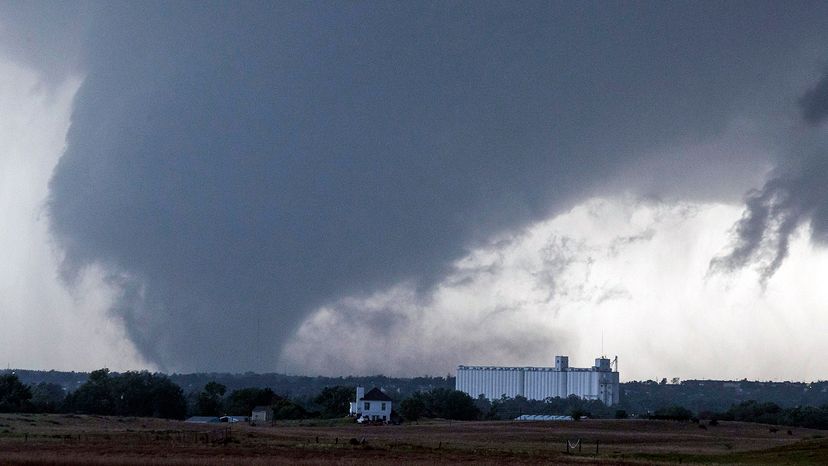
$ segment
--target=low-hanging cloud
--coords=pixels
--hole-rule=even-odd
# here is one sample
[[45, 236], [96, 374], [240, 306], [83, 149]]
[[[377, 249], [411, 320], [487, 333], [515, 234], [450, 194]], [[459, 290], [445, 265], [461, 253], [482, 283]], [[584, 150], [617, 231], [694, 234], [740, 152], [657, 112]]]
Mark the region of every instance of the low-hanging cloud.
[[[666, 176], [683, 177], [669, 170], [671, 144], [715, 139], [735, 116], [749, 107], [773, 104], [758, 97], [790, 69], [802, 44], [823, 37], [828, 29], [812, 7], [778, 9], [773, 2], [742, 9], [713, 5], [644, 4], [632, 15], [626, 5], [593, 4], [567, 9], [545, 2], [522, 4], [518, 10], [504, 3], [352, 3], [226, 3], [97, 3], [82, 48], [84, 81], [77, 94], [65, 151], [50, 183], [49, 209], [53, 235], [65, 252], [64, 273], [68, 279], [91, 264], [104, 269], [121, 295], [113, 311], [125, 322], [128, 335], [146, 358], [165, 369], [273, 369], [282, 347], [312, 310], [350, 295], [368, 293], [403, 281], [427, 289], [475, 242], [552, 214], [604, 186], [603, 181], [629, 169], [646, 153], [665, 157]], [[765, 17], [785, 34], [766, 34]], [[748, 163], [762, 154], [723, 154], [724, 158], [745, 157]], [[696, 190], [703, 196], [708, 181], [700, 176]], [[636, 191], [636, 179], [624, 188]]]
[[817, 125], [824, 121], [828, 116], [828, 73], [826, 73], [818, 83], [811, 89], [806, 92], [799, 101], [802, 111], [803, 120], [813, 125]]
[[732, 270], [752, 265], [758, 268], [763, 283], [775, 274], [788, 254], [792, 236], [803, 226], [809, 227], [811, 238], [824, 245], [828, 239], [828, 150], [820, 124], [828, 115], [828, 73], [817, 84], [799, 99], [803, 120], [814, 128], [804, 131], [806, 137], [792, 149], [791, 158], [782, 161], [761, 189], [751, 191], [747, 196], [744, 214], [734, 228], [734, 243], [726, 255], [715, 258], [711, 263], [711, 270]]
[[[458, 364], [552, 366], [555, 354], [568, 354], [575, 365], [586, 365], [603, 350], [611, 357], [618, 354], [623, 380], [659, 379], [663, 377], [780, 380], [820, 380], [828, 367], [828, 360], [813, 356], [826, 350], [823, 328], [828, 324], [828, 314], [822, 312], [828, 291], [821, 283], [828, 266], [828, 250], [814, 247], [804, 236], [791, 240], [791, 254], [763, 291], [754, 271], [746, 269], [726, 276], [706, 274], [710, 257], [729, 242], [727, 227], [740, 216], [740, 205], [715, 203], [662, 203], [630, 198], [588, 199], [567, 212], [534, 224], [509, 239], [479, 247], [455, 263], [451, 273], [423, 299], [405, 283], [365, 296], [352, 296], [316, 310], [285, 348], [282, 369], [305, 374], [381, 373], [399, 375], [453, 372]], [[351, 351], [342, 354], [330, 341], [346, 342]]]

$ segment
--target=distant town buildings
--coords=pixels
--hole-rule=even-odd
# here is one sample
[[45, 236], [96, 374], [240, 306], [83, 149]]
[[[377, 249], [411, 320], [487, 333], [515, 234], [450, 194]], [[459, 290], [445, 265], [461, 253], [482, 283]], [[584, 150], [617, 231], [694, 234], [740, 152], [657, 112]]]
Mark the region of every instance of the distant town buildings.
[[505, 396], [511, 398], [521, 396], [531, 400], [540, 400], [557, 397], [565, 398], [572, 395], [589, 400], [599, 400], [608, 406], [618, 404], [620, 395], [619, 374], [617, 370], [617, 356], [614, 361], [604, 357], [595, 359], [595, 365], [590, 368], [579, 368], [569, 367], [568, 356], [555, 356], [555, 367], [507, 367], [458, 365], [456, 380], [456, 389], [476, 398], [480, 395], [492, 400]]

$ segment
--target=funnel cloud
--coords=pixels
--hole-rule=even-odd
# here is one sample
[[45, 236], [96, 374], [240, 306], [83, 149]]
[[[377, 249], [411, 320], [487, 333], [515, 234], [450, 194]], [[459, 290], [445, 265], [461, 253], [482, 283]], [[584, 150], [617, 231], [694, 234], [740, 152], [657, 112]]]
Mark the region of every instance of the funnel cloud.
[[760, 271], [761, 281], [766, 282], [777, 271], [788, 254], [792, 237], [800, 227], [808, 227], [811, 238], [823, 246], [828, 240], [828, 148], [825, 129], [819, 126], [828, 115], [828, 73], [798, 100], [803, 121], [811, 127], [792, 144], [790, 159], [781, 161], [774, 173], [761, 189], [752, 191], [747, 195], [745, 212], [735, 227], [735, 242], [729, 253], [712, 261], [711, 268], [731, 270], [753, 265]]

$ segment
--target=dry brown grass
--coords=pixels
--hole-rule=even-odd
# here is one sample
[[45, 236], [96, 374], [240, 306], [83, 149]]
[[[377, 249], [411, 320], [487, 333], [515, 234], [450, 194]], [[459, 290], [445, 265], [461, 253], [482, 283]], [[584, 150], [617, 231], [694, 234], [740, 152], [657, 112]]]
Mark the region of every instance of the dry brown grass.
[[[813, 464], [828, 459], [828, 442], [812, 439], [822, 432], [795, 428], [791, 436], [785, 428], [774, 433], [765, 425], [723, 422], [703, 430], [694, 424], [665, 421], [621, 420], [592, 420], [577, 422], [460, 422], [434, 421], [398, 426], [363, 426], [355, 424], [319, 425], [312, 423], [284, 423], [274, 427], [232, 426], [230, 443], [209, 442], [207, 433], [226, 425], [199, 425], [167, 420], [92, 416], [0, 414], [0, 464], [56, 465], [73, 464], [152, 464], [162, 465], [279, 464], [459, 464], [655, 464], [664, 462], [707, 463], [711, 462], [776, 464], [787, 463]], [[563, 452], [565, 441], [579, 438], [584, 442], [581, 451], [569, 456]], [[595, 454], [596, 441], [600, 444], [599, 454]]]

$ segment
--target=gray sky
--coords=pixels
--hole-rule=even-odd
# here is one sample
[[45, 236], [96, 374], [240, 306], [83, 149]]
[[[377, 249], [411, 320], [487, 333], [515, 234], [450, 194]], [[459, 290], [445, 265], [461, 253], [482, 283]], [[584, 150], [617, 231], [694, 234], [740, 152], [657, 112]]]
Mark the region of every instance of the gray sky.
[[[63, 312], [88, 328], [108, 323], [98, 336], [104, 351], [120, 352], [110, 365], [141, 365], [166, 370], [440, 373], [469, 360], [541, 365], [557, 353], [593, 356], [596, 330], [574, 332], [561, 316], [575, 315], [630, 335], [644, 320], [661, 323], [646, 333], [677, 327], [696, 332], [685, 320], [703, 300], [689, 293], [678, 304], [640, 316], [649, 292], [626, 280], [625, 263], [658, 264], [661, 277], [677, 277], [666, 288], [693, 282], [715, 302], [712, 281], [754, 274], [745, 294], [774, 308], [767, 295], [800, 233], [819, 248], [828, 233], [825, 150], [827, 6], [820, 2], [559, 3], [555, 2], [247, 2], [243, 3], [95, 2], [78, 4], [4, 3], [0, 6], [0, 52], [10, 75], [0, 90], [30, 115], [65, 115], [29, 129], [66, 143], [6, 152], [3, 179], [19, 180], [25, 165], [37, 187], [24, 197], [5, 189], [3, 202], [22, 214], [6, 223], [20, 233], [26, 224], [42, 233], [7, 235], [6, 248], [31, 247], [44, 257], [36, 268], [21, 257], [17, 263], [56, 287], [45, 306], [25, 292], [11, 305], [22, 325], [43, 312]], [[650, 256], [664, 237], [694, 265], [681, 268]], [[684, 375], [678, 359], [652, 355], [631, 373], [646, 376], [645, 364]], [[610, 204], [630, 214], [619, 218], [599, 207], [595, 223], [571, 221], [575, 211]], [[526, 258], [521, 267], [480, 266], [480, 254]], [[614, 340], [612, 352], [673, 354]], [[503, 291], [479, 301], [485, 276]], [[611, 311], [629, 319], [614, 319], [599, 312], [605, 302], [622, 303]], [[802, 304], [803, 323], [825, 310]], [[43, 357], [20, 360], [29, 365], [66, 364]], [[608, 265], [605, 284], [591, 284], [597, 269]], [[619, 230], [618, 237], [599, 239], [601, 229]], [[671, 234], [678, 223], [698, 235]], [[772, 369], [754, 370], [756, 376], [779, 377]], [[544, 239], [526, 243], [534, 231], [545, 231]], [[523, 272], [539, 278], [526, 290]], [[44, 153], [36, 167], [26, 152]], [[793, 286], [787, 298], [809, 293]]]

